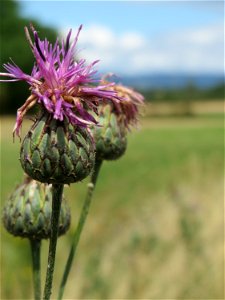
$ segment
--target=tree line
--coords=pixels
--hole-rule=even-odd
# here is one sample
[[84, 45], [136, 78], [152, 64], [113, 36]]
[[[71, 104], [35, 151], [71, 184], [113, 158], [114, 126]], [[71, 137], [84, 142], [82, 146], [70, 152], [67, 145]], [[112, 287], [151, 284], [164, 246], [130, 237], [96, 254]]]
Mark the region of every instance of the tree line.
[[[27, 19], [21, 16], [20, 11], [20, 5], [18, 2], [11, 0], [3, 1], [5, 0], [0, 0], [0, 18], [1, 22], [0, 29], [0, 39], [1, 43], [0, 50], [0, 72], [5, 72], [3, 64], [11, 61], [11, 59], [26, 73], [30, 74], [33, 66], [34, 59], [28, 43], [25, 36], [24, 27], [29, 25], [31, 23], [37, 28], [41, 38], [47, 36], [50, 41], [54, 42], [56, 38], [57, 34], [56, 30], [52, 28], [44, 26], [35, 20]], [[14, 83], [4, 83], [0, 85], [0, 113], [3, 114], [16, 113], [16, 110], [22, 105], [29, 95], [29, 91], [27, 83], [23, 82], [18, 82]]]
[[142, 91], [145, 97], [146, 101], [157, 102], [170, 102], [193, 101], [202, 101], [221, 100], [225, 100], [224, 97], [225, 86], [223, 82], [212, 87], [206, 88], [200, 88], [194, 85], [186, 85], [188, 86], [182, 88], [162, 89], [154, 89], [154, 88], [147, 90]]

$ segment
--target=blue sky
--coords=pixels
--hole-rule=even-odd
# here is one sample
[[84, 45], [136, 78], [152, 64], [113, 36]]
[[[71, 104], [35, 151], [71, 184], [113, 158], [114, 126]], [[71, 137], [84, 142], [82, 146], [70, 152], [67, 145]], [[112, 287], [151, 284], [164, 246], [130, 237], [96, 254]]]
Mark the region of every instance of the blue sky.
[[99, 66], [103, 71], [107, 70], [117, 73], [136, 73], [140, 74], [156, 72], [214, 73], [223, 72], [224, 51], [223, 47], [224, 32], [223, 28], [224, 20], [224, 1], [106, 1], [18, 1], [21, 5], [21, 12], [23, 16], [34, 18], [45, 24], [56, 27], [61, 35], [65, 35], [69, 28], [73, 28], [75, 33], [77, 28], [80, 24], [84, 25], [78, 45], [82, 50], [81, 54], [89, 61], [100, 58]]
[[52, 25], [59, 28], [71, 26], [72, 27], [82, 24], [89, 25], [97, 22], [108, 25], [113, 28], [116, 32], [123, 30], [135, 29], [143, 32], [147, 34], [160, 32], [164, 30], [169, 30], [178, 27], [186, 27], [199, 25], [203, 25], [209, 23], [216, 22], [219, 16], [223, 19], [222, 2], [218, 1], [205, 2], [199, 1], [182, 3], [178, 1], [161, 1], [155, 2], [147, 1], [143, 2], [125, 1], [19, 1], [22, 6], [21, 12], [28, 17], [31, 16], [40, 20], [46, 24]]

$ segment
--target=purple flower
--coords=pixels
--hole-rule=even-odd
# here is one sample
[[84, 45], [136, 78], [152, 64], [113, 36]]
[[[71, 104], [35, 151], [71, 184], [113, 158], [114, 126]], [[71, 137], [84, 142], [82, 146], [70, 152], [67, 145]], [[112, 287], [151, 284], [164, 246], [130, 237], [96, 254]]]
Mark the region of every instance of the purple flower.
[[8, 73], [0, 73], [0, 76], [5, 76], [11, 78], [7, 80], [0, 80], [1, 82], [25, 80], [30, 85], [31, 95], [26, 101], [23, 106], [18, 109], [17, 114], [17, 118], [13, 133], [19, 134], [24, 115], [33, 106], [38, 103], [54, 116], [54, 118], [62, 121], [66, 116], [72, 124], [85, 127], [93, 123], [97, 123], [93, 116], [89, 112], [94, 111], [96, 114], [99, 100], [111, 100], [116, 103], [121, 100], [116, 91], [111, 88], [113, 84], [107, 84], [95, 86], [93, 84], [100, 82], [92, 77], [97, 73], [93, 68], [98, 61], [95, 61], [87, 66], [85, 59], [75, 60], [75, 49], [82, 26], [79, 27], [76, 37], [71, 44], [70, 41], [72, 30], [69, 31], [65, 42], [60, 45], [58, 39], [53, 46], [47, 39], [41, 40], [31, 24], [31, 30], [34, 37], [34, 42], [32, 41], [27, 27], [25, 27], [25, 32], [36, 61], [33, 68], [31, 75], [25, 74], [14, 62], [2, 65]]

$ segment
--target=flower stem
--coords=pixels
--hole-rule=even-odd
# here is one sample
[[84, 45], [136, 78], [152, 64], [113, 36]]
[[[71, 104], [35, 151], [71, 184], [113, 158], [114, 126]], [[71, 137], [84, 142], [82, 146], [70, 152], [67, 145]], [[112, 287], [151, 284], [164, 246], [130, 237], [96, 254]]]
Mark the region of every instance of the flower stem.
[[41, 244], [41, 240], [35, 239], [30, 239], [31, 250], [32, 258], [33, 279], [34, 293], [34, 299], [36, 300], [40, 300], [41, 298], [41, 287], [40, 268], [40, 254]]
[[52, 289], [52, 285], [54, 269], [55, 261], [56, 248], [57, 244], [58, 232], [59, 221], [60, 211], [62, 199], [63, 188], [64, 184], [53, 184], [52, 189], [52, 207], [51, 228], [51, 234], [49, 246], [48, 260], [48, 264], [47, 268], [45, 286], [43, 299], [45, 300], [49, 300], [51, 295]]
[[86, 197], [84, 202], [80, 216], [77, 227], [74, 233], [70, 252], [67, 261], [62, 279], [60, 286], [58, 297], [58, 300], [62, 299], [65, 287], [72, 264], [74, 257], [75, 256], [81, 233], [87, 217], [89, 210], [93, 193], [96, 183], [100, 169], [102, 164], [102, 160], [96, 160], [94, 169], [90, 182], [88, 186]]

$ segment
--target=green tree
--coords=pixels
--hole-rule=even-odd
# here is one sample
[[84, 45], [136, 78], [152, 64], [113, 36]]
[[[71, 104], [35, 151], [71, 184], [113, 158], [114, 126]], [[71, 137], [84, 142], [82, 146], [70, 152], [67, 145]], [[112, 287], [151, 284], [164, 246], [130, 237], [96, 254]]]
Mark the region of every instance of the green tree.
[[[20, 5], [18, 2], [11, 0], [0, 0], [0, 45], [1, 43], [0, 52], [0, 71], [4, 73], [3, 64], [10, 61], [11, 58], [24, 72], [30, 74], [34, 60], [33, 55], [30, 49], [24, 33], [24, 27], [32, 23], [38, 31], [41, 38], [46, 36], [50, 41], [54, 42], [56, 38], [56, 32], [54, 29], [40, 25], [37, 21], [23, 18], [20, 13]], [[26, 83], [19, 82], [17, 83], [7, 83], [1, 84], [0, 97], [0, 114], [11, 113], [16, 113], [16, 111], [24, 102], [29, 95], [29, 90]]]

